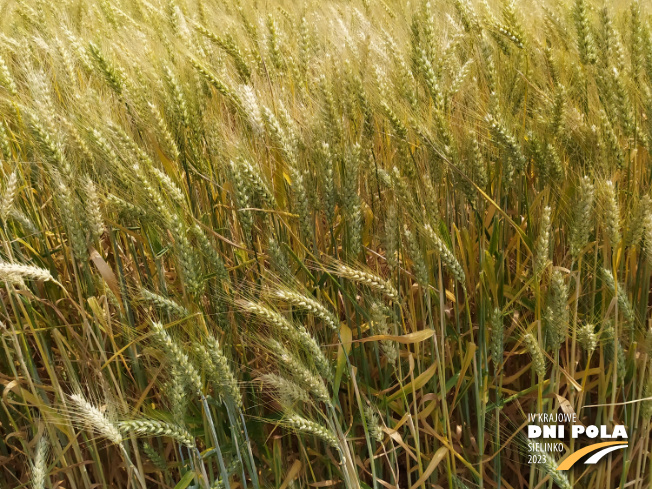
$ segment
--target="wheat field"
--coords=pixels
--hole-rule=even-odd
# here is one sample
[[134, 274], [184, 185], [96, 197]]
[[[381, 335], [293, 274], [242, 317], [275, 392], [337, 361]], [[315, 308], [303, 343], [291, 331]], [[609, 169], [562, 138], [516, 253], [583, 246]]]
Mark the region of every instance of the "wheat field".
[[[649, 317], [652, 265], [652, 5], [636, 1], [516, 0], [308, 0], [1, 0], [0, 15], [0, 487], [42, 489], [478, 488], [651, 489], [652, 331]], [[626, 426], [629, 444], [600, 463], [558, 472], [558, 463], [588, 440], [564, 439], [562, 452], [529, 448], [525, 430], [529, 413], [571, 413], [584, 425]]]

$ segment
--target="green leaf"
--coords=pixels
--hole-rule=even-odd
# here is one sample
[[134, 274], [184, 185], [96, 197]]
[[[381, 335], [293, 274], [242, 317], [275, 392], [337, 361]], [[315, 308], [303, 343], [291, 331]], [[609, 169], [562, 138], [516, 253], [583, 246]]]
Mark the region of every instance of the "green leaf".
[[184, 475], [180, 481], [175, 485], [174, 489], [186, 489], [195, 478], [196, 476], [195, 472], [191, 471], [187, 471]]

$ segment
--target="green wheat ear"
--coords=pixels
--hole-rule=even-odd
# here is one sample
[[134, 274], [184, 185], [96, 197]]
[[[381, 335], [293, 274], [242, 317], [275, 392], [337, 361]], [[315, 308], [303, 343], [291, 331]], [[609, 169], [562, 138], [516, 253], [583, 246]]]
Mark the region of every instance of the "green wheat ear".
[[598, 338], [595, 332], [595, 326], [591, 324], [586, 324], [577, 330], [577, 341], [586, 352], [589, 357], [593, 354], [598, 344]]
[[[390, 329], [390, 325], [387, 322], [387, 310], [382, 304], [375, 302], [371, 304], [370, 313], [371, 320], [376, 333], [382, 335], [391, 335], [396, 333]], [[395, 342], [388, 340], [382, 340], [380, 343], [380, 348], [384, 355], [390, 365], [395, 366], [399, 358], [399, 348]]]
[[634, 324], [636, 317], [634, 310], [626, 292], [625, 285], [619, 282], [616, 292], [616, 283], [612, 272], [606, 269], [602, 269], [602, 277], [605, 284], [611, 293], [616, 293], [620, 313], [622, 313], [626, 321], [627, 326], [630, 327]]
[[272, 291], [272, 295], [278, 299], [279, 299], [295, 306], [306, 310], [323, 321], [329, 328], [335, 331], [339, 330], [339, 321], [337, 317], [319, 302], [311, 298], [288, 289], [279, 289]]
[[168, 298], [155, 293], [146, 289], [142, 288], [140, 292], [142, 300], [149, 303], [162, 310], [176, 315], [182, 317], [188, 316], [189, 312], [187, 309], [176, 302]]
[[45, 436], [41, 436], [37, 442], [35, 452], [31, 466], [31, 485], [32, 489], [46, 489], [46, 481], [48, 477], [47, 468], [47, 461], [49, 449], [49, 442]]
[[119, 422], [120, 430], [126, 433], [133, 433], [146, 436], [163, 436], [171, 438], [183, 445], [190, 448], [195, 448], [195, 441], [193, 436], [186, 430], [180, 426], [162, 421], [151, 419], [138, 419], [134, 420], [125, 420]]
[[585, 176], [581, 180], [577, 190], [577, 195], [571, 230], [570, 241], [570, 250], [573, 257], [577, 258], [586, 244], [588, 243], [589, 237], [592, 227], [592, 217], [594, 202], [594, 186], [589, 177]]
[[167, 463], [163, 456], [157, 452], [148, 442], [144, 442], [142, 446], [145, 453], [150, 460], [159, 470], [163, 471], [167, 471]]
[[330, 398], [328, 390], [323, 379], [308, 368], [297, 356], [292, 353], [284, 346], [276, 340], [270, 339], [267, 344], [286, 374], [291, 377], [301, 386], [308, 391], [318, 400], [325, 403], [330, 403]]
[[617, 198], [614, 184], [610, 181], [605, 181], [600, 187], [600, 200], [602, 208], [602, 220], [606, 235], [607, 235], [612, 246], [615, 247], [620, 243], [621, 236], [620, 231], [620, 209]]
[[543, 462], [541, 466], [545, 474], [549, 476], [552, 481], [561, 489], [572, 489], [572, 486], [569, 481], [568, 477], [565, 472], [557, 470], [558, 464], [552, 454], [540, 450], [536, 453], [542, 458]]
[[5, 220], [8, 218], [9, 214], [12, 210], [17, 191], [18, 185], [18, 181], [17, 174], [15, 171], [10, 174], [5, 184], [1, 200], [0, 201], [0, 219]]
[[437, 253], [440, 257], [442, 261], [454, 278], [464, 287], [466, 286], [466, 277], [463, 268], [448, 247], [437, 233], [433, 230], [431, 226], [427, 224], [425, 227], [426, 236], [430, 239], [434, 246]]
[[338, 263], [333, 271], [336, 274], [351, 281], [366, 285], [372, 289], [382, 293], [391, 300], [398, 300], [398, 293], [392, 285], [380, 277], [369, 272], [350, 267], [341, 263]]
[[619, 381], [624, 381], [627, 368], [625, 354], [620, 338], [615, 335], [615, 331], [612, 324], [608, 322], [603, 328], [600, 336], [600, 340], [603, 345], [605, 360], [608, 364], [611, 364], [616, 371]]
[[523, 337], [526, 346], [529, 353], [532, 358], [532, 367], [534, 372], [538, 375], [540, 379], [544, 377], [546, 372], [546, 366], [545, 357], [543, 352], [537, 341], [532, 334], [526, 333]]
[[235, 376], [218, 340], [214, 337], [209, 335], [205, 341], [205, 345], [199, 344], [195, 344], [195, 351], [202, 361], [202, 365], [208, 373], [220, 396], [227, 399], [235, 406], [241, 408], [243, 407], [242, 395]]
[[313, 421], [294, 413], [290, 412], [284, 419], [284, 424], [300, 433], [312, 435], [316, 436], [330, 445], [334, 448], [339, 449], [339, 442], [336, 436], [327, 428]]
[[307, 403], [311, 400], [308, 393], [300, 386], [291, 380], [276, 374], [265, 374], [260, 377], [261, 382], [275, 390], [282, 405], [291, 407], [298, 402], [303, 402]]
[[3, 57], [0, 54], [0, 85], [8, 90], [12, 96], [17, 96], [17, 86], [14, 80], [7, 64]]
[[557, 350], [565, 342], [568, 333], [569, 317], [569, 312], [567, 307], [568, 291], [563, 275], [559, 270], [555, 270], [552, 274], [548, 293], [548, 297], [545, 318], [546, 342], [548, 347], [553, 351]]
[[547, 206], [543, 210], [540, 223], [540, 230], [535, 244], [534, 253], [534, 272], [537, 277], [542, 273], [549, 263], [551, 227], [551, 208]]
[[179, 344], [170, 336], [161, 323], [157, 322], [152, 322], [152, 328], [154, 337], [169, 360], [177, 370], [178, 374], [182, 376], [184, 380], [195, 393], [201, 393], [202, 389], [202, 384], [201, 377], [195, 366]]
[[408, 253], [412, 261], [412, 265], [417, 282], [422, 286], [426, 286], [429, 281], [429, 277], [424, 258], [423, 257], [422, 252], [417, 242], [413, 233], [408, 228], [406, 224], [403, 233], [407, 246]]
[[491, 313], [489, 320], [491, 327], [491, 332], [490, 349], [492, 357], [492, 361], [497, 371], [503, 361], [504, 345], [504, 321], [502, 312], [500, 308], [495, 308]]
[[314, 240], [314, 235], [312, 219], [312, 211], [308, 200], [304, 174], [293, 168], [291, 169], [292, 181], [292, 187], [296, 208], [299, 215], [300, 227], [301, 231], [303, 234], [305, 241], [309, 243]]

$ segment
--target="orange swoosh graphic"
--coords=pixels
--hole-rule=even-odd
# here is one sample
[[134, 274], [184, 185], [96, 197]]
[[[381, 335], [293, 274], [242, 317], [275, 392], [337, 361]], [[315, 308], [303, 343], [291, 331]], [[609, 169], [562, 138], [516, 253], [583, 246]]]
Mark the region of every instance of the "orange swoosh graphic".
[[618, 445], [625, 445], [628, 443], [621, 441], [616, 441], [614, 442], [604, 442], [590, 445], [582, 449], [575, 452], [568, 457], [558, 466], [557, 470], [569, 470], [579, 459], [588, 454], [595, 451], [609, 446]]

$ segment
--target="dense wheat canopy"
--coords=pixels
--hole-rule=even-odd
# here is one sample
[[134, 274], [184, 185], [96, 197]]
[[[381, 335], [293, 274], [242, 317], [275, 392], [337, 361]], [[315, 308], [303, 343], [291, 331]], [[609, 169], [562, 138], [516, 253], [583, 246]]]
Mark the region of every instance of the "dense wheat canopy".
[[[652, 332], [649, 325], [652, 264], [652, 117], [652, 27], [648, 5], [596, 1], [351, 0], [297, 3], [283, 0], [3, 0], [0, 9], [0, 487], [41, 489], [342, 487], [347, 488], [651, 488]], [[625, 425], [630, 444], [600, 463], [557, 472], [559, 460], [592, 440], [561, 440], [563, 451], [529, 450], [525, 429], [528, 413], [575, 413], [583, 425]]]

